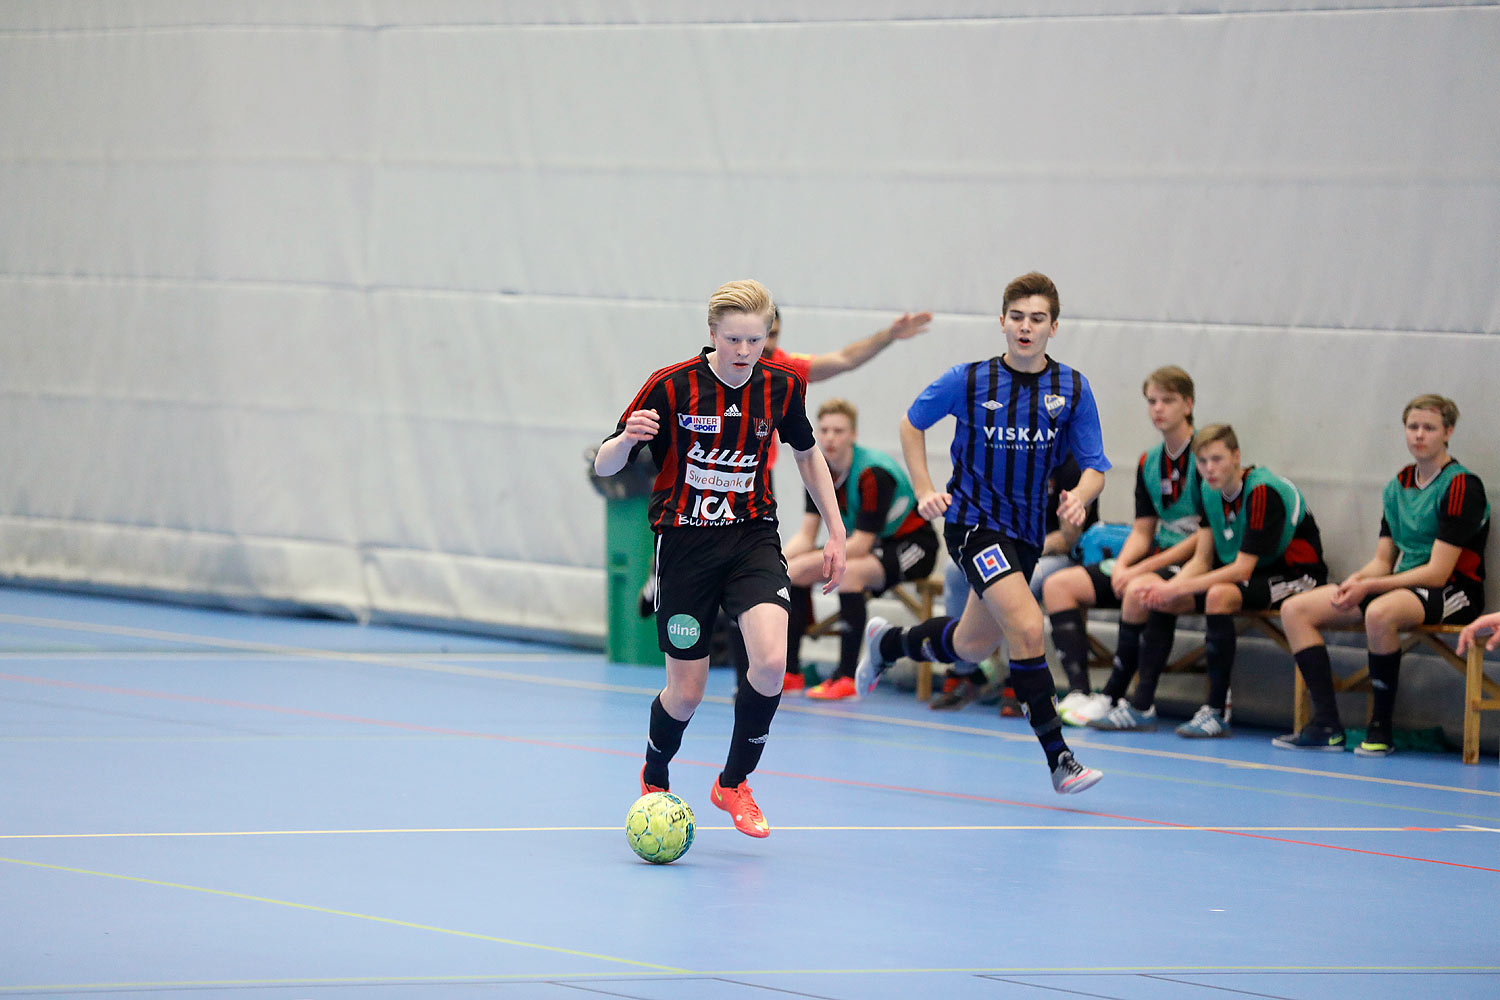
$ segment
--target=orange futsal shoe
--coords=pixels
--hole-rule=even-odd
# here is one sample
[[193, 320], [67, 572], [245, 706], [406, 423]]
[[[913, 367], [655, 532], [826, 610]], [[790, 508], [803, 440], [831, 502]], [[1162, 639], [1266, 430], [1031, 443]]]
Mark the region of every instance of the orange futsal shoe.
[[805, 678], [799, 673], [795, 674], [789, 673], [785, 673], [783, 681], [783, 693], [799, 692], [805, 689]]
[[642, 796], [655, 792], [667, 792], [668, 788], [648, 784], [645, 778], [645, 765], [643, 764], [640, 775], [640, 787]]
[[714, 805], [730, 814], [737, 830], [751, 837], [762, 838], [768, 837], [770, 832], [768, 824], [754, 799], [748, 782], [743, 782], [733, 789], [724, 788], [716, 777], [710, 797]]
[[857, 691], [853, 677], [840, 676], [821, 683], [806, 691], [806, 698], [817, 700], [839, 700], [855, 697]]

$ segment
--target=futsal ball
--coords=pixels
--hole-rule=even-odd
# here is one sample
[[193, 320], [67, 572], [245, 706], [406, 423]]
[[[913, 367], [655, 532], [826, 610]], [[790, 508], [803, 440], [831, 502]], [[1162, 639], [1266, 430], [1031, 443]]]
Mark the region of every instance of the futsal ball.
[[685, 854], [693, 842], [695, 831], [694, 813], [684, 800], [670, 792], [652, 792], [639, 798], [629, 809], [625, 827], [628, 841], [633, 851], [644, 860], [654, 864], [666, 864], [676, 860]]

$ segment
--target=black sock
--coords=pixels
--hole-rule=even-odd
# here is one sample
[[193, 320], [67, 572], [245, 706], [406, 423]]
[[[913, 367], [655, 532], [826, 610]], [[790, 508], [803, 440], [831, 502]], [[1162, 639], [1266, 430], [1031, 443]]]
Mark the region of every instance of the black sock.
[[728, 627], [724, 630], [728, 643], [730, 659], [736, 671], [737, 685], [743, 687], [747, 682], [747, 674], [749, 662], [747, 650], [742, 633], [737, 622], [732, 618], [728, 618]]
[[1237, 645], [1237, 636], [1232, 616], [1221, 614], [1206, 615], [1206, 665], [1209, 681], [1208, 705], [1222, 715], [1225, 710]]
[[809, 588], [793, 586], [790, 590], [790, 606], [788, 614], [788, 634], [786, 668], [787, 674], [800, 674], [800, 644], [812, 621], [811, 593]]
[[901, 654], [918, 661], [934, 661], [946, 663], [958, 662], [961, 658], [951, 648], [951, 638], [957, 619], [945, 616], [929, 619], [904, 631]]
[[651, 704], [647, 747], [646, 751], [644, 777], [647, 784], [662, 788], [669, 788], [668, 765], [680, 747], [683, 734], [690, 720], [680, 721], [672, 717], [665, 709], [658, 695]]
[[1143, 629], [1138, 680], [1131, 704], [1139, 711], [1147, 711], [1153, 706], [1157, 685], [1169, 657], [1175, 630], [1175, 615], [1151, 611]]
[[1091, 690], [1087, 669], [1088, 645], [1083, 608], [1074, 608], [1055, 613], [1050, 616], [1052, 639], [1058, 650], [1062, 668], [1069, 681], [1070, 689], [1087, 693]]
[[839, 593], [842, 628], [840, 643], [840, 662], [832, 677], [854, 677], [863, 641], [863, 635], [867, 621], [867, 609], [866, 594], [860, 593]]
[[1122, 619], [1119, 623], [1117, 651], [1110, 675], [1102, 691], [1114, 702], [1124, 697], [1137, 672], [1140, 658], [1141, 638], [1145, 623], [1128, 622]]
[[1370, 728], [1383, 726], [1388, 733], [1392, 725], [1402, 653], [1398, 651], [1390, 654], [1368, 653], [1368, 668], [1373, 692]]
[[762, 695], [747, 683], [740, 686], [735, 699], [735, 715], [731, 743], [725, 766], [719, 777], [720, 785], [725, 788], [733, 788], [744, 782], [760, 761], [772, 722], [781, 698], [780, 692], [771, 696]]
[[1056, 687], [1044, 656], [1020, 660], [1012, 659], [1009, 664], [1011, 685], [1047, 758], [1049, 769], [1056, 767], [1060, 754], [1068, 749], [1062, 734], [1062, 723], [1056, 712]]
[[1343, 728], [1339, 717], [1330, 659], [1326, 645], [1314, 645], [1294, 653], [1294, 661], [1303, 678], [1313, 704], [1313, 716], [1311, 722], [1336, 730]]

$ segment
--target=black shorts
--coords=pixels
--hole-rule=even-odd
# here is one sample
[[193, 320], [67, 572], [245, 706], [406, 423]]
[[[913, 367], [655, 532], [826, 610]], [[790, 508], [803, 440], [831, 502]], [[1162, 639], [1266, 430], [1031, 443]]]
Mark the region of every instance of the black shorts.
[[[1405, 588], [1421, 600], [1424, 610], [1423, 625], [1465, 625], [1477, 618], [1483, 610], [1483, 593], [1476, 588], [1472, 590], [1450, 584], [1439, 589], [1421, 587]], [[1383, 595], [1374, 595], [1361, 602], [1360, 609], [1364, 614], [1370, 602]]]
[[[1103, 609], [1120, 609], [1123, 600], [1114, 593], [1111, 575], [1105, 573], [1098, 562], [1084, 567], [1088, 574], [1094, 590], [1095, 607]], [[1173, 579], [1181, 570], [1180, 565], [1172, 565], [1152, 572], [1163, 579]]]
[[1019, 571], [1028, 582], [1041, 553], [1041, 547], [1032, 545], [991, 529], [946, 523], [944, 529], [944, 539], [951, 558], [963, 571], [973, 593], [980, 595], [997, 581]]
[[685, 661], [709, 656], [713, 628], [720, 606], [733, 619], [757, 604], [772, 603], [789, 610], [789, 580], [776, 522], [764, 519], [722, 527], [673, 527], [664, 529], [657, 538], [659, 585], [656, 613], [659, 648], [663, 653]]
[[[1253, 573], [1249, 580], [1237, 585], [1240, 589], [1243, 611], [1277, 610], [1286, 598], [1323, 586], [1326, 582], [1326, 572], [1314, 574], [1283, 569], [1269, 573]], [[1206, 610], [1206, 593], [1201, 592], [1194, 595], [1195, 610], [1201, 614]]]
[[878, 596], [903, 581], [926, 578], [932, 573], [937, 561], [939, 546], [937, 535], [929, 524], [898, 539], [879, 539], [870, 553], [878, 559], [885, 572], [885, 583], [882, 588], [869, 592], [874, 596]]

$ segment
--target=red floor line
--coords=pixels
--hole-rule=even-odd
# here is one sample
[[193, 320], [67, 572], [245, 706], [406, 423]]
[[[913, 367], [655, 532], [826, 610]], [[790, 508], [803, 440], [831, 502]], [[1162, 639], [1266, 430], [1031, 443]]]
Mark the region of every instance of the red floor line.
[[[640, 752], [605, 748], [358, 716], [200, 696], [0, 673], [0, 680], [68, 689], [273, 713], [441, 735], [455, 736], [618, 756], [637, 757]], [[1238, 831], [1196, 827], [1192, 825], [1062, 806], [1054, 806], [967, 793], [952, 792], [790, 772], [766, 770], [759, 773], [801, 780], [842, 785], [851, 787], [971, 801], [1150, 825], [1193, 830], [1392, 859], [1426, 863], [1500, 874], [1500, 869], [1271, 836]], [[683, 759], [673, 763], [715, 768], [717, 764]]]

